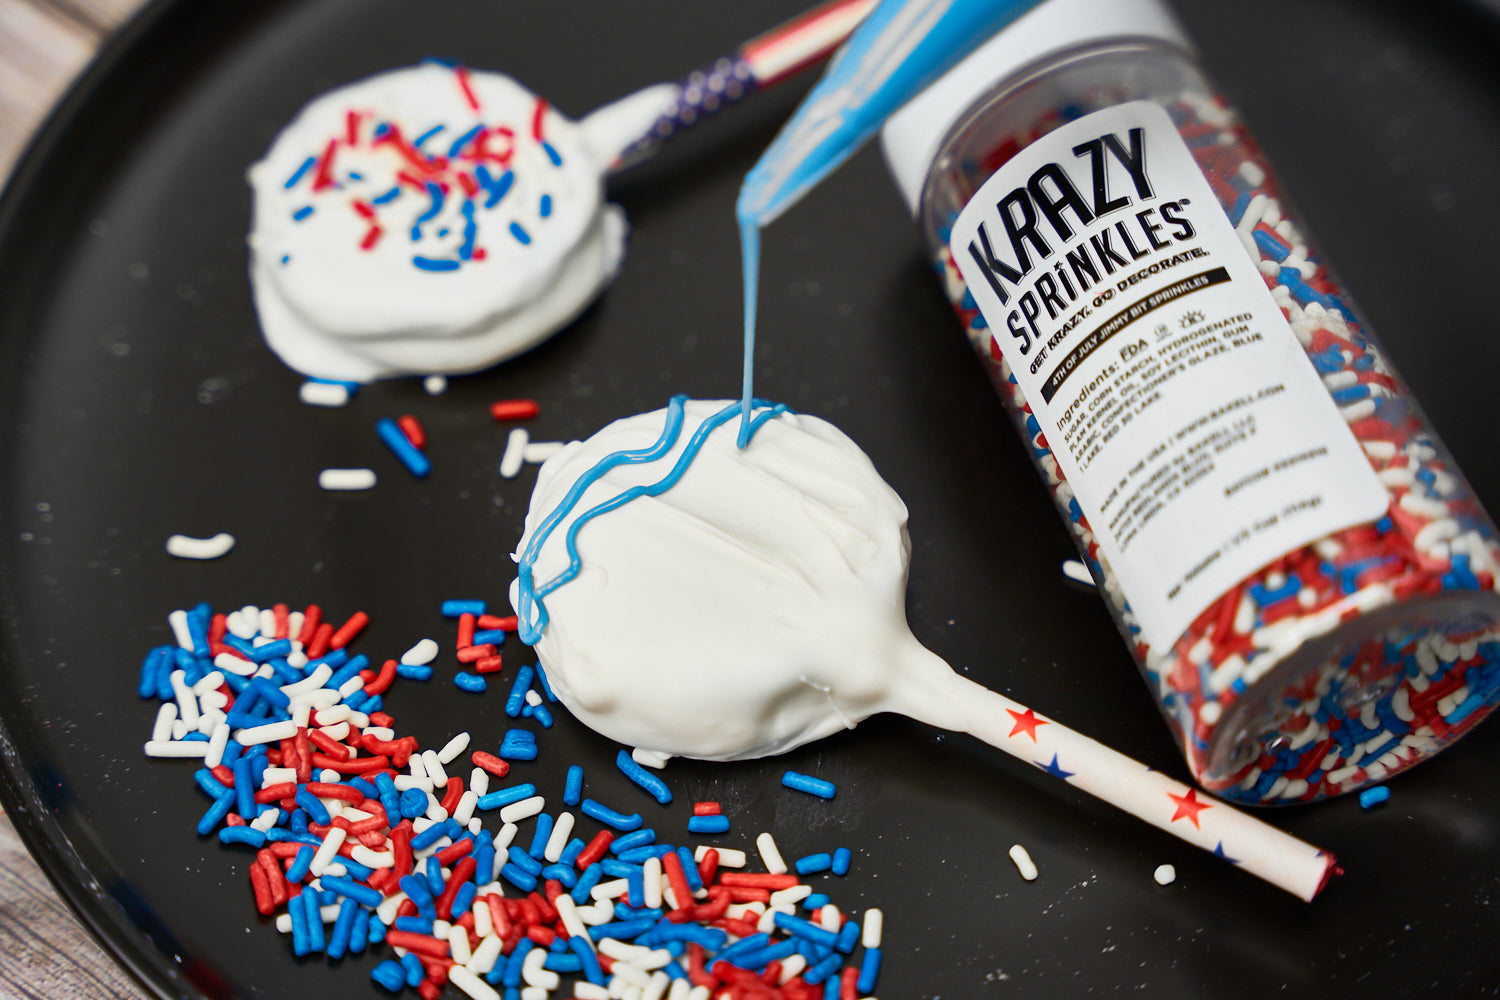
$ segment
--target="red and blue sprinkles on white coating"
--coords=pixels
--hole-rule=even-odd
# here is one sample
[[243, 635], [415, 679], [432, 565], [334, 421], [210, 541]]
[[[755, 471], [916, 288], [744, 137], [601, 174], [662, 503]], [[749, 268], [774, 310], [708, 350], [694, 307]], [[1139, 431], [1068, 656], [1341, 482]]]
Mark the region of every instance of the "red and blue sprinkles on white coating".
[[[161, 702], [147, 754], [201, 759], [194, 783], [212, 801], [196, 831], [256, 851], [248, 872], [257, 911], [289, 936], [294, 954], [342, 958], [388, 947], [369, 975], [392, 994], [411, 989], [431, 1000], [450, 982], [474, 1000], [533, 1000], [565, 988], [578, 1000], [624, 996], [701, 1000], [711, 997], [849, 1000], [874, 992], [881, 959], [882, 913], [867, 909], [862, 924], [841, 913], [802, 877], [848, 871], [853, 855], [846, 847], [797, 859], [794, 872], [744, 872], [745, 851], [701, 846], [696, 851], [660, 842], [639, 813], [624, 813], [584, 795], [583, 768], [569, 766], [562, 800], [601, 825], [588, 841], [572, 833], [580, 818], [568, 810], [553, 815], [531, 781], [489, 788], [538, 751], [534, 731], [509, 729], [497, 755], [474, 749], [469, 780], [449, 774], [470, 747], [464, 732], [437, 750], [422, 750], [413, 737], [398, 737], [382, 701], [397, 676], [427, 680], [437, 644], [425, 639], [378, 669], [348, 647], [369, 622], [361, 611], [336, 628], [315, 604], [295, 613], [283, 605], [217, 614], [200, 605], [168, 616], [177, 642], [148, 652], [141, 668], [139, 695]], [[483, 602], [449, 601], [442, 610], [471, 630], [489, 624]], [[718, 803], [694, 803], [693, 819], [723, 818]], [[497, 810], [503, 825], [492, 836], [478, 814]], [[531, 840], [523, 847], [518, 823], [535, 820]], [[656, 791], [641, 785], [662, 804], [671, 800], [664, 781]], [[537, 697], [548, 701], [542, 677], [533, 669]]]
[[[308, 155], [282, 184], [284, 191], [306, 191], [306, 200], [290, 212], [293, 222], [302, 222], [318, 211], [352, 211], [366, 224], [357, 249], [369, 252], [384, 239], [406, 237], [412, 246], [411, 266], [426, 273], [454, 272], [487, 259], [485, 240], [500, 236], [524, 247], [533, 243], [533, 233], [511, 214], [487, 231], [485, 225], [515, 187], [514, 162], [521, 144], [534, 144], [543, 156], [531, 158], [556, 170], [563, 166], [562, 155], [546, 138], [547, 100], [536, 97], [528, 123], [488, 122], [465, 67], [431, 60], [452, 67], [453, 82], [476, 119], [472, 122], [434, 122], [411, 138], [398, 125], [360, 107], [347, 109], [344, 129]], [[544, 224], [553, 214], [553, 194], [544, 190], [536, 196], [535, 218]], [[409, 219], [413, 200], [423, 207], [409, 226], [393, 222], [393, 213]], [[455, 247], [450, 236], [452, 227], [459, 226], [461, 239]], [[353, 168], [343, 163], [353, 154], [359, 155]], [[293, 263], [285, 254], [280, 261], [284, 266]]]

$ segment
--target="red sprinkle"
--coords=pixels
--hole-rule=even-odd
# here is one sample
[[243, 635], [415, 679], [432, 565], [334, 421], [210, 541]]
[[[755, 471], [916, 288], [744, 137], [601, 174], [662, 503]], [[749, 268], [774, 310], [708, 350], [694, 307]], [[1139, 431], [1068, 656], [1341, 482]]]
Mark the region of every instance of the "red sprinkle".
[[490, 407], [491, 417], [497, 421], [526, 420], [536, 417], [539, 413], [539, 405], [535, 400], [527, 399], [512, 399], [493, 402]]
[[329, 645], [331, 649], [340, 649], [349, 643], [369, 622], [369, 617], [365, 612], [359, 611], [350, 617], [330, 638]]
[[467, 68], [462, 66], [455, 66], [454, 70], [460, 89], [470, 108], [475, 111], [479, 111], [481, 106], [473, 89]]
[[402, 415], [397, 420], [398, 426], [412, 446], [420, 450], [426, 447], [427, 439], [424, 428], [415, 416], [409, 415]]
[[549, 104], [545, 98], [538, 96], [534, 106], [531, 125], [531, 130], [533, 138], [540, 142], [544, 140], [544, 121], [546, 112]]
[[503, 657], [498, 654], [493, 655], [481, 658], [473, 663], [472, 665], [477, 673], [484, 674], [498, 672], [503, 668]]
[[297, 638], [304, 648], [308, 647], [311, 643], [321, 622], [321, 607], [316, 604], [309, 604], [305, 610], [303, 624]]
[[497, 629], [514, 633], [518, 628], [518, 616], [514, 615], [501, 617], [492, 615], [480, 615], [477, 621], [478, 627], [487, 630], [493, 630]]
[[722, 814], [720, 803], [716, 801], [701, 801], [693, 803], [693, 815], [697, 816], [718, 815]]
[[510, 763], [484, 751], [476, 751], [471, 754], [471, 761], [473, 765], [482, 769], [496, 777], [503, 778], [509, 773]]
[[488, 657], [494, 656], [496, 652], [495, 644], [487, 643], [480, 645], [470, 645], [461, 647], [457, 650], [456, 657], [460, 663], [471, 664]]

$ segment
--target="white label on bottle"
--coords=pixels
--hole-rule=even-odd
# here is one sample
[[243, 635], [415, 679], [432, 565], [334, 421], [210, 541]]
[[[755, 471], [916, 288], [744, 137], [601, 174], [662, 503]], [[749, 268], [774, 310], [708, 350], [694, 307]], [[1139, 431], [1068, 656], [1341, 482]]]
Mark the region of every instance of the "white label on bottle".
[[1380, 518], [1390, 500], [1164, 108], [1148, 101], [1107, 108], [1067, 124], [1023, 150], [986, 181], [958, 216], [949, 242], [952, 255], [988, 324], [1142, 629], [1144, 640], [1164, 650], [1221, 594], [1277, 557], [1332, 532]]

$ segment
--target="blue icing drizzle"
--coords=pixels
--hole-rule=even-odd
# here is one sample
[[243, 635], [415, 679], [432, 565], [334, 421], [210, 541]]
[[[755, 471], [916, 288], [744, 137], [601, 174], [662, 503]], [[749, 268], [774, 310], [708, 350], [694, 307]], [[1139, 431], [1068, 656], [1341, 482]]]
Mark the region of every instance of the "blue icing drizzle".
[[[561, 523], [578, 505], [587, 489], [616, 467], [647, 464], [663, 457], [676, 446], [683, 429], [686, 395], [675, 395], [668, 403], [662, 434], [655, 443], [643, 449], [618, 451], [605, 456], [576, 480], [564, 498], [539, 525], [518, 562], [518, 637], [530, 646], [538, 642], [549, 620], [545, 604], [545, 596], [577, 577], [582, 565], [575, 541], [582, 526], [594, 518], [614, 510], [641, 496], [658, 496], [677, 484], [700, 452], [712, 431], [743, 412], [741, 403], [732, 403], [702, 422], [684, 448], [671, 470], [655, 483], [630, 487], [578, 515], [567, 530], [565, 541], [569, 567], [539, 586], [534, 578], [534, 566], [541, 550]], [[789, 411], [787, 406], [754, 399], [752, 405], [764, 409], [743, 425], [741, 434], [747, 442], [765, 422]]]

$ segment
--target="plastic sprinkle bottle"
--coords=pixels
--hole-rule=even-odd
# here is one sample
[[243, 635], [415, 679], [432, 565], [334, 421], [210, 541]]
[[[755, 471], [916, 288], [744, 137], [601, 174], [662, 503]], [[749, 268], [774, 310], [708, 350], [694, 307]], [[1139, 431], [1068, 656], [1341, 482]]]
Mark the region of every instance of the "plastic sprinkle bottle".
[[1204, 76], [1171, 12], [1154, 0], [1045, 0], [890, 119], [881, 137], [888, 164], [923, 231], [945, 289], [1024, 439], [1198, 781], [1225, 798], [1253, 804], [1308, 802], [1385, 780], [1452, 743], [1500, 701], [1500, 553], [1494, 527], [1386, 355], [1303, 231], [1254, 139]]

